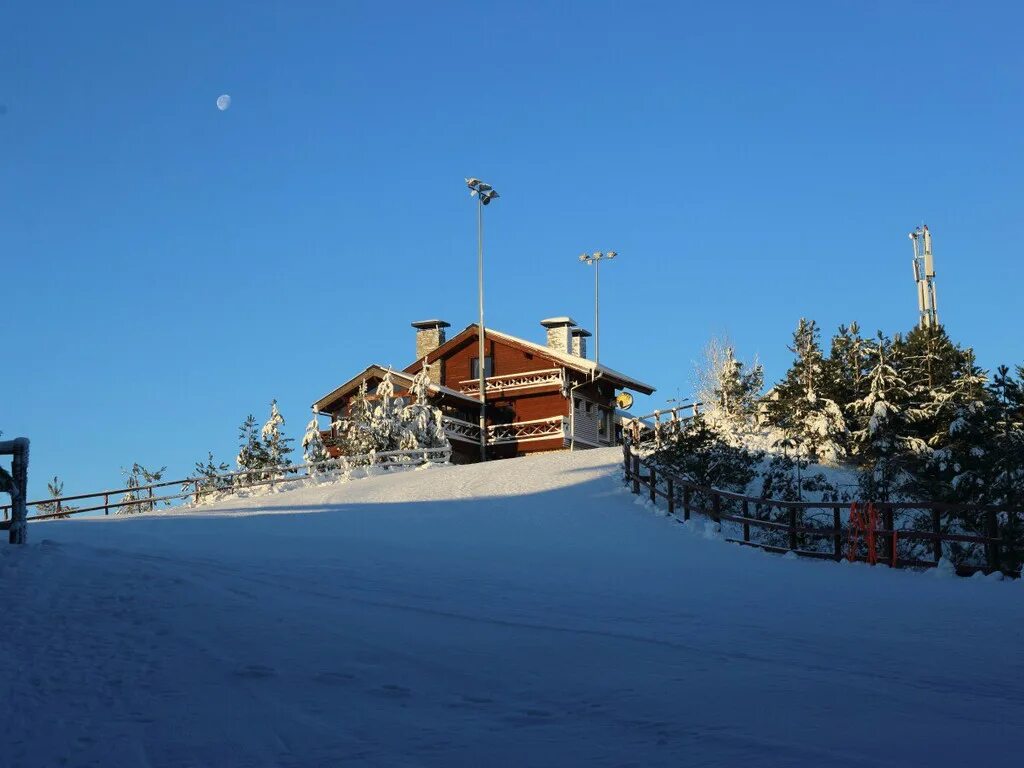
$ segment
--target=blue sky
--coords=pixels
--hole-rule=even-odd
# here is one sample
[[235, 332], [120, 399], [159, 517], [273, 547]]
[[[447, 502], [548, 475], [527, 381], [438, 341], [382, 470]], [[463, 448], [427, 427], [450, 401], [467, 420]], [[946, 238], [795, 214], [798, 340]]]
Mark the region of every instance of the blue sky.
[[[1017, 239], [1022, 203], [1023, 9], [1012, 3], [358, 3], [14, 3], [0, 11], [0, 247], [4, 345], [0, 390], [0, 430], [33, 439], [33, 495], [56, 472], [72, 493], [120, 484], [120, 468], [136, 461], [182, 476], [209, 450], [231, 461], [238, 425], [250, 411], [263, 420], [272, 397], [279, 398], [291, 435], [300, 438], [311, 402], [371, 362], [404, 366], [413, 356], [412, 320], [440, 316], [460, 329], [476, 318], [475, 212], [462, 178], [474, 174], [496, 185], [503, 197], [487, 210], [487, 324], [527, 338], [542, 340], [541, 318], [563, 313], [592, 326], [592, 272], [576, 260], [582, 250], [616, 249], [622, 258], [602, 269], [602, 360], [660, 388], [643, 409], [690, 392], [693, 363], [710, 336], [728, 334], [744, 359], [759, 354], [771, 380], [785, 372], [789, 335], [801, 315], [816, 318], [828, 336], [841, 321], [893, 332], [911, 328], [916, 310], [907, 233], [923, 221], [934, 231], [940, 313], [953, 338], [975, 346], [982, 366], [1024, 362], [1018, 295], [1024, 276]], [[220, 93], [233, 96], [229, 111], [214, 107]]]

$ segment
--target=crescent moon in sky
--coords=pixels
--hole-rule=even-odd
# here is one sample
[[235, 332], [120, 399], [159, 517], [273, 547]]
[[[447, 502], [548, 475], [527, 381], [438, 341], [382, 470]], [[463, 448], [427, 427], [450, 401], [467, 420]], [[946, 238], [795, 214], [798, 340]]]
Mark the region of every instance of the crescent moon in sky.
[[224, 94], [217, 97], [216, 104], [217, 108], [221, 111], [225, 111], [230, 107], [231, 103], [231, 98], [229, 94]]

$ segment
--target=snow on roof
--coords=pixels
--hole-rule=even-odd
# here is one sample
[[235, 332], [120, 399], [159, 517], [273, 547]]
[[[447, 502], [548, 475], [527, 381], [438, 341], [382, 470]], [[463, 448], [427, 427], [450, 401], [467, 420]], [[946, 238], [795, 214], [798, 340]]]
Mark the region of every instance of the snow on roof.
[[575, 321], [570, 317], [566, 316], [559, 316], [541, 320], [541, 325], [545, 327], [555, 327], [567, 325], [572, 326], [576, 325]]
[[[319, 411], [357, 385], [372, 371], [378, 371], [382, 374], [389, 371], [394, 379], [407, 385], [411, 384], [413, 377], [412, 375], [377, 364], [372, 364], [358, 374], [328, 394], [318, 400], [313, 404], [313, 408]], [[474, 404], [479, 404], [478, 399], [467, 395], [461, 392], [442, 385], [430, 383], [427, 390], [433, 393], [445, 395], [467, 401]]]
[[[571, 368], [596, 376], [600, 375], [619, 380], [628, 388], [637, 390], [645, 394], [649, 394], [655, 391], [654, 387], [594, 361], [568, 353], [563, 352], [498, 331], [485, 327], [485, 333], [532, 349], [543, 355], [553, 358]], [[476, 328], [474, 324], [466, 328]]]

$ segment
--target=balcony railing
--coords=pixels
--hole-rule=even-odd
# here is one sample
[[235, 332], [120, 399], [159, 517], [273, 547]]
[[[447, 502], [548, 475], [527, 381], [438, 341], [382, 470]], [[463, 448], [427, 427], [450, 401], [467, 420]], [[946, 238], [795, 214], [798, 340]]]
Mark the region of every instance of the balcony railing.
[[[528, 372], [487, 377], [485, 381], [485, 392], [501, 393], [537, 387], [542, 387], [555, 385], [564, 386], [564, 378], [563, 369], [554, 368]], [[479, 392], [479, 380], [472, 379], [459, 382], [461, 391], [467, 394]]]
[[488, 426], [488, 444], [519, 443], [563, 437], [568, 434], [568, 419], [561, 416], [500, 425]]

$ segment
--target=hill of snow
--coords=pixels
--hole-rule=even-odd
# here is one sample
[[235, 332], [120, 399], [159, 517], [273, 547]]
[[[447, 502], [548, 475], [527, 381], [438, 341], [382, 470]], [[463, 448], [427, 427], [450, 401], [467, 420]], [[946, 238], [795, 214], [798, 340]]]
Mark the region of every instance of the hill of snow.
[[706, 537], [703, 523], [683, 526], [659, 516], [621, 488], [615, 449], [522, 458], [485, 465], [433, 468], [222, 503], [199, 511], [32, 524], [26, 547], [0, 547], [0, 699], [5, 703], [1, 766], [571, 766], [809, 766], [1002, 765], [1019, 762], [1024, 746], [1024, 585], [783, 558]]

